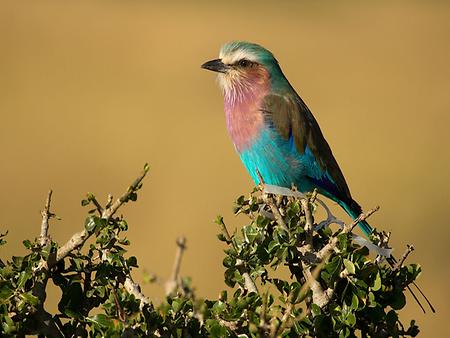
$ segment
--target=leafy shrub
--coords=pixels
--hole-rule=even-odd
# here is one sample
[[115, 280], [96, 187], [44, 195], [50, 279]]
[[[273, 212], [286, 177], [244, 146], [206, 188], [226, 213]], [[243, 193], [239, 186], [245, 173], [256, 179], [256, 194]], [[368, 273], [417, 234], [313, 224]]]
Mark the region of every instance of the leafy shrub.
[[[114, 201], [110, 195], [105, 206], [101, 205], [92, 193], [81, 204], [92, 207], [88, 212], [83, 229], [61, 247], [48, 236], [49, 220], [55, 216], [50, 210], [51, 192], [42, 215], [41, 236], [33, 241], [26, 240], [22, 243], [30, 252], [22, 257], [14, 256], [8, 261], [0, 261], [0, 319], [3, 336], [43, 335], [51, 337], [89, 336], [128, 337], [156, 336], [165, 337], [295, 337], [302, 336], [325, 337], [381, 337], [416, 336], [419, 331], [413, 320], [406, 329], [399, 320], [397, 312], [405, 306], [405, 290], [420, 275], [420, 267], [416, 264], [391, 266], [379, 263], [365, 246], [360, 246], [353, 241], [351, 233], [357, 222], [342, 227], [335, 231], [328, 227], [316, 230], [312, 216], [316, 206], [314, 193], [304, 198], [275, 196], [255, 189], [248, 198], [240, 196], [235, 204], [235, 213], [248, 217], [248, 224], [231, 234], [222, 217], [216, 219], [221, 231], [217, 238], [226, 244], [224, 262], [224, 281], [227, 287], [217, 300], [198, 299], [193, 290], [189, 279], [179, 277], [177, 270], [166, 285], [168, 296], [161, 304], [155, 305], [143, 295], [131, 276], [131, 271], [138, 266], [136, 257], [128, 257], [126, 247], [131, 243], [123, 236], [128, 229], [126, 219], [115, 214], [121, 205], [137, 199], [137, 193], [148, 170], [147, 165], [140, 175], [120, 198]], [[56, 314], [45, 311], [46, 287], [50, 280], [63, 291]], [[384, 234], [374, 233], [372, 240], [383, 243]], [[283, 270], [291, 277], [277, 278], [276, 270]], [[178, 265], [184, 248], [184, 241], [180, 240]], [[0, 245], [5, 244], [5, 235], [1, 235]]]

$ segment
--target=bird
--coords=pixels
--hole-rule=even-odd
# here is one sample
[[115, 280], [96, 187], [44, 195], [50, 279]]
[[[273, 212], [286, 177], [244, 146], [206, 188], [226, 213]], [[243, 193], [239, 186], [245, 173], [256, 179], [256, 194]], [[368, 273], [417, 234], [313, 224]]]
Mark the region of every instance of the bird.
[[[255, 183], [261, 183], [288, 188], [294, 186], [302, 193], [315, 191], [337, 203], [353, 220], [362, 213], [362, 208], [353, 198], [343, 174], [313, 114], [285, 76], [278, 61], [269, 50], [257, 44], [244, 41], [233, 41], [223, 45], [219, 53], [219, 58], [203, 63], [201, 68], [218, 73], [218, 82], [223, 92], [225, 113], [227, 129], [238, 155]], [[365, 220], [357, 224], [367, 237], [373, 232], [373, 228]], [[388, 261], [393, 265], [397, 261], [392, 256]], [[424, 296], [434, 313], [432, 305]]]

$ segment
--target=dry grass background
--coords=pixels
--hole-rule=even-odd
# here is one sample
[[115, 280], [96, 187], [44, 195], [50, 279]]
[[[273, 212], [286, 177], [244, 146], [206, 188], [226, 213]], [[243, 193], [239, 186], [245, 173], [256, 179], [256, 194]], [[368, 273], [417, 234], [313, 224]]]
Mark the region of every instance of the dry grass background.
[[[64, 220], [52, 223], [51, 234], [61, 243], [82, 226], [84, 210], [79, 201], [88, 190], [101, 196], [122, 191], [147, 160], [152, 169], [137, 204], [124, 209], [130, 224], [131, 253], [139, 257], [141, 269], [169, 276], [175, 248], [174, 240], [180, 233], [188, 236], [188, 249], [181, 272], [191, 276], [200, 296], [215, 297], [222, 286], [222, 247], [215, 238], [217, 230], [211, 221], [220, 212], [232, 224], [231, 205], [234, 198], [250, 190], [251, 182], [232, 147], [225, 129], [221, 95], [211, 74], [199, 69], [201, 63], [217, 56], [220, 45], [228, 40], [243, 39], [260, 43], [275, 52], [288, 77], [314, 112], [346, 176], [354, 196], [366, 209], [380, 203], [382, 210], [371, 220], [377, 227], [392, 231], [397, 254], [410, 242], [417, 248], [410, 260], [422, 263], [424, 271], [420, 283], [438, 308], [437, 315], [423, 315], [412, 301], [403, 312], [403, 318], [417, 318], [424, 337], [449, 337], [448, 325], [450, 293], [448, 264], [450, 189], [450, 67], [450, 2], [439, 1], [358, 2], [354, 1], [240, 2], [156, 2], [136, 1], [3, 1], [0, 5], [0, 140], [2, 164], [0, 168], [0, 230], [10, 229], [9, 243], [1, 252], [2, 257], [22, 253], [21, 239], [38, 235], [41, 210], [48, 187], [54, 188], [54, 209]], [[162, 288], [146, 285], [145, 292], [157, 300], [162, 298]]]

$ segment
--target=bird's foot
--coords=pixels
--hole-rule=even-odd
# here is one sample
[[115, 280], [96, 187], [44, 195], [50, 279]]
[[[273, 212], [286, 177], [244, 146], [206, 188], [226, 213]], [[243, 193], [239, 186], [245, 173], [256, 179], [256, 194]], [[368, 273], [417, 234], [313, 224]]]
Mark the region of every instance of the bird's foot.
[[352, 233], [352, 237], [353, 241], [361, 246], [365, 246], [366, 247], [372, 252], [377, 255], [377, 262], [382, 262], [385, 258], [389, 258], [391, 256], [393, 249], [380, 246], [377, 245], [373, 243], [369, 240], [360, 236], [353, 234]]
[[315, 225], [315, 229], [316, 231], [322, 228], [327, 227], [332, 224], [337, 224], [341, 227], [345, 227], [345, 223], [341, 220], [334, 216], [330, 210], [325, 203], [321, 200], [317, 198], [316, 199], [316, 200], [325, 210], [327, 214], [327, 219], [326, 219]]
[[307, 196], [297, 190], [290, 189], [285, 187], [282, 187], [274, 185], [264, 184], [263, 187], [263, 192], [266, 193], [283, 196], [290, 196], [300, 198], [304, 198]]
[[[392, 249], [380, 246], [375, 245], [369, 240], [358, 235], [352, 234], [353, 241], [361, 246], [367, 247], [370, 251], [374, 253], [381, 259], [391, 256]], [[263, 184], [263, 192], [281, 196], [284, 196], [300, 198], [306, 198], [306, 195], [296, 190], [278, 186], [273, 185]], [[322, 228], [327, 227], [332, 224], [338, 224], [342, 229], [345, 225], [345, 223], [332, 214], [331, 210], [328, 207], [322, 200], [316, 198], [315, 200], [319, 205], [323, 207], [327, 214], [327, 218], [315, 225], [314, 230], [317, 231]], [[261, 208], [260, 211], [267, 218], [275, 220], [275, 216], [272, 213]]]

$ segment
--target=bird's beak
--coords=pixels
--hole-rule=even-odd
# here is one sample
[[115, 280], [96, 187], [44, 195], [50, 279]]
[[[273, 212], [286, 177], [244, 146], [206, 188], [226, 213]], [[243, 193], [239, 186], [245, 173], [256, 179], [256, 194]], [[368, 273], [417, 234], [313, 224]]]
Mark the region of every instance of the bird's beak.
[[222, 62], [221, 59], [216, 59], [207, 62], [201, 65], [201, 69], [202, 68], [216, 72], [225, 73], [228, 71], [229, 67]]

